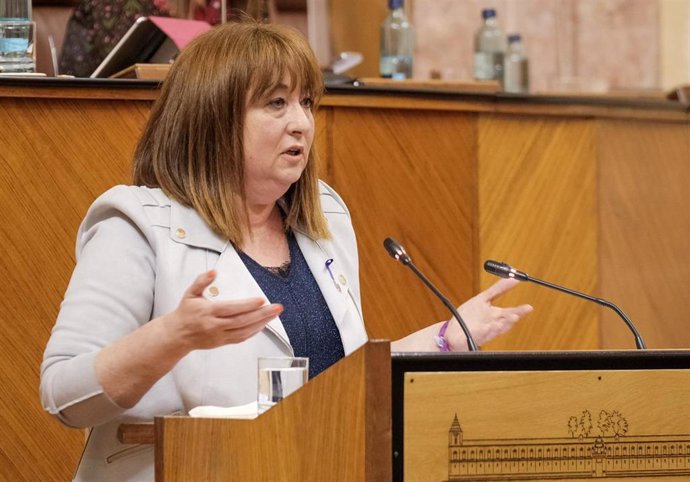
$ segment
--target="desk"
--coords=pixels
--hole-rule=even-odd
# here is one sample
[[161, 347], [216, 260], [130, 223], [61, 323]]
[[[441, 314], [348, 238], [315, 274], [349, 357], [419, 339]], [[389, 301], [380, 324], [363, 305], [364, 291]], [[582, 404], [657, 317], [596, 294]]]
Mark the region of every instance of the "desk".
[[[448, 317], [440, 303], [406, 270], [386, 256], [381, 241], [391, 235], [403, 243], [418, 266], [457, 304], [493, 281], [480, 270], [485, 258], [504, 260], [538, 277], [613, 300], [633, 319], [651, 349], [690, 347], [690, 333], [686, 329], [690, 304], [686, 286], [690, 271], [686, 251], [690, 228], [690, 115], [687, 105], [672, 102], [598, 98], [531, 97], [489, 93], [440, 92], [344, 87], [331, 88], [317, 114], [317, 145], [323, 178], [334, 186], [348, 203], [358, 235], [365, 317], [371, 337], [397, 338], [434, 320]], [[0, 308], [0, 355], [3, 368], [2, 431], [16, 435], [0, 440], [0, 472], [12, 480], [67, 479], [77, 461], [83, 437], [80, 432], [63, 428], [42, 412], [36, 392], [39, 363], [74, 263], [74, 240], [77, 228], [92, 199], [114, 184], [129, 182], [129, 166], [134, 147], [158, 91], [156, 82], [114, 80], [0, 79], [0, 199], [3, 209], [0, 238], [5, 253], [0, 262], [4, 291]], [[522, 286], [505, 298], [505, 303], [531, 302], [537, 310], [508, 335], [487, 345], [485, 349], [558, 350], [635, 347], [621, 320], [590, 304], [533, 286]]]

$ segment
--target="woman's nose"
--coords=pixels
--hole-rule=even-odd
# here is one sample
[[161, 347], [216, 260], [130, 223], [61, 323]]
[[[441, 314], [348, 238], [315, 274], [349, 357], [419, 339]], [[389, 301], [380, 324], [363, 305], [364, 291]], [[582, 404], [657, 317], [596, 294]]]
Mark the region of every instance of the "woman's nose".
[[290, 110], [288, 128], [289, 132], [297, 132], [304, 133], [312, 129], [313, 125], [311, 114], [311, 112], [298, 103], [298, 104], [292, 106]]

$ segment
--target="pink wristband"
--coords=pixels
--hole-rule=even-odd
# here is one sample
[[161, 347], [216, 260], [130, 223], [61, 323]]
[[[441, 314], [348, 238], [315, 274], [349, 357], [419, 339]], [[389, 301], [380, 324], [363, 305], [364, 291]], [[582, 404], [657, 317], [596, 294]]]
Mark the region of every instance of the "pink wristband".
[[435, 338], [436, 344], [441, 352], [450, 352], [451, 350], [448, 341], [444, 336], [448, 326], [451, 320], [447, 320], [440, 329], [438, 334]]

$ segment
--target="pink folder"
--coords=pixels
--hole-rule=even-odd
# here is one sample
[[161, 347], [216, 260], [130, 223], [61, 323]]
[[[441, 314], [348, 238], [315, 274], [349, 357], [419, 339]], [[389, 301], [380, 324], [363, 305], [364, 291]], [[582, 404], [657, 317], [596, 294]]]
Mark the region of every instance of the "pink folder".
[[167, 17], [151, 16], [148, 18], [173, 41], [180, 51], [192, 40], [199, 35], [211, 29], [211, 25], [204, 21], [180, 19]]

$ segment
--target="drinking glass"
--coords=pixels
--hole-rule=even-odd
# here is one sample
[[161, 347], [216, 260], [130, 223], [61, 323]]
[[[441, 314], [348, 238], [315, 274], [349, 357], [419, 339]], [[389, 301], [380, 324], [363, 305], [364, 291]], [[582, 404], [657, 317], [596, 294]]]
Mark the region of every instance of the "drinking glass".
[[25, 72], [35, 72], [35, 23], [31, 21], [31, 0], [0, 0], [0, 72], [6, 73]]
[[0, 20], [0, 73], [31, 73], [35, 71], [35, 23], [31, 21], [18, 19], [14, 20]]
[[306, 383], [308, 379], [308, 358], [304, 357], [260, 357], [258, 360], [258, 412], [261, 414], [298, 389]]

